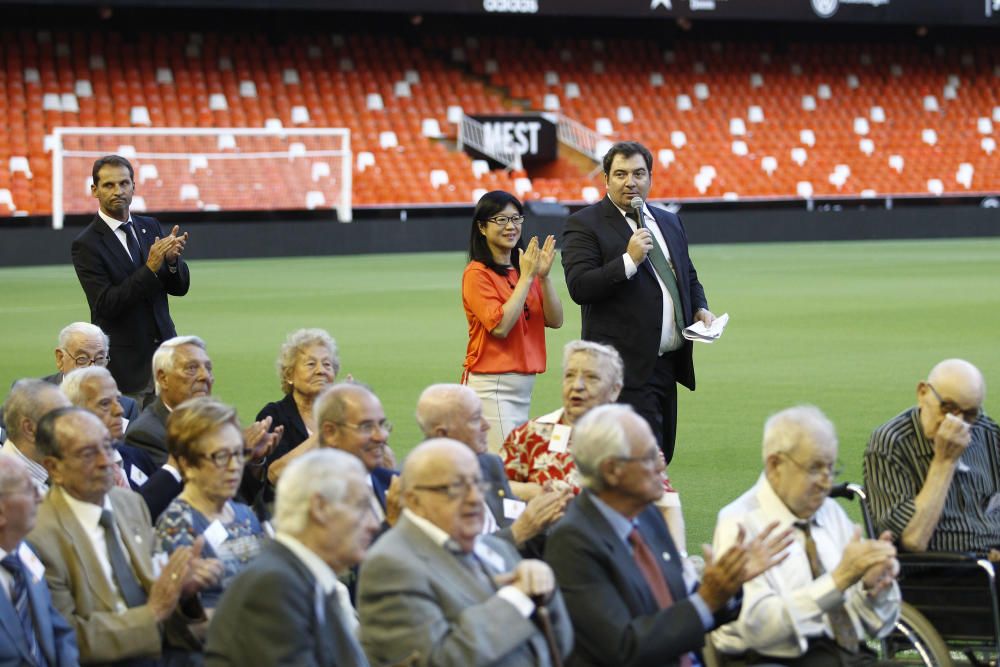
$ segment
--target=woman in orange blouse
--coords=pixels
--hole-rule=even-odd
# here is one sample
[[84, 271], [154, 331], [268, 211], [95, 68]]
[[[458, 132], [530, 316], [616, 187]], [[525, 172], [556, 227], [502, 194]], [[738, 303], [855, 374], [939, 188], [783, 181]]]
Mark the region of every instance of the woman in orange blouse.
[[483, 416], [490, 422], [489, 449], [496, 453], [512, 429], [528, 420], [531, 394], [536, 374], [544, 372], [546, 363], [544, 327], [559, 328], [563, 321], [562, 304], [548, 276], [555, 256], [555, 238], [550, 235], [540, 247], [537, 237], [532, 237], [525, 248], [521, 238], [521, 228], [524, 220], [522, 204], [515, 196], [503, 191], [493, 191], [484, 195], [476, 205], [470, 234], [469, 263], [464, 271], [462, 284], [463, 302], [469, 328], [469, 341], [464, 366], [463, 381], [478, 393], [483, 403]]

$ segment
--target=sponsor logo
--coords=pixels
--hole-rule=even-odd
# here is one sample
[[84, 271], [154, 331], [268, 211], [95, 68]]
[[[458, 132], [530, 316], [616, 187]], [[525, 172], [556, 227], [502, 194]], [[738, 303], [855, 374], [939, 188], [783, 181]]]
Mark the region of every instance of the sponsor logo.
[[539, 4], [538, 0], [483, 0], [483, 9], [488, 12], [505, 13], [517, 13], [531, 14], [539, 12]]
[[890, 0], [809, 0], [815, 14], [824, 19], [832, 17], [837, 11], [840, 5], [868, 5], [872, 7], [877, 7], [888, 4]]
[[506, 152], [521, 155], [538, 153], [539, 147], [538, 138], [543, 124], [536, 121], [483, 122], [483, 135], [484, 145], [489, 149], [495, 152]]

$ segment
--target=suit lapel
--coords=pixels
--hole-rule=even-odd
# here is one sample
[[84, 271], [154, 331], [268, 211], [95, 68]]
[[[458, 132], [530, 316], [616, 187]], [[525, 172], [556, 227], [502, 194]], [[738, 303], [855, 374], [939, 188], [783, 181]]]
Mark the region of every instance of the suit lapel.
[[436, 579], [449, 581], [450, 585], [446, 587], [449, 593], [467, 599], [466, 605], [481, 603], [493, 593], [485, 591], [477, 578], [455, 556], [436, 544], [417, 526], [403, 516], [396, 525], [404, 532], [406, 540], [413, 549], [413, 553], [423, 561], [428, 572], [433, 572]]
[[[62, 495], [64, 491], [57, 487], [52, 490], [49, 495], [52, 499], [54, 512], [60, 525], [67, 535], [76, 554], [82, 576], [86, 580], [91, 591], [101, 602], [106, 610], [114, 610], [116, 606], [116, 596], [109, 581], [103, 575], [104, 570], [97, 557], [91, 542]], [[71, 568], [73, 563], [68, 563]]]
[[672, 542], [668, 542], [669, 533], [664, 537], [653, 526], [651, 521], [641, 514], [639, 518], [641, 532], [643, 536], [658, 562], [675, 603], [687, 597], [687, 590], [679, 560], [680, 556]]
[[117, 262], [121, 270], [128, 274], [134, 270], [135, 266], [116, 234], [112, 231], [100, 216], [96, 216], [92, 224], [95, 231], [99, 235], [104, 246]]
[[30, 657], [29, 650], [24, 637], [24, 632], [12, 603], [8, 596], [0, 594], [0, 630], [1, 628], [0, 637], [8, 636], [11, 645], [15, 645], [26, 661], [30, 661]]
[[120, 535], [127, 550], [137, 578], [144, 589], [148, 590], [152, 583], [152, 573], [149, 567], [150, 563], [149, 556], [152, 546], [143, 544], [141, 532], [137, 527], [139, 523], [131, 514], [131, 509], [112, 494], [110, 494], [116, 524]]
[[620, 211], [611, 201], [607, 194], [601, 203], [603, 215], [609, 225], [621, 238], [627, 244], [633, 233], [630, 226], [625, 220]]
[[[49, 665], [55, 664], [55, 653], [52, 633], [47, 631], [51, 623], [48, 617], [48, 605], [40, 587], [44, 585], [44, 581], [38, 583], [29, 580], [28, 586], [28, 596], [31, 607], [35, 634], [41, 652]], [[31, 574], [27, 573], [28, 578], [31, 579]]]
[[502, 470], [498, 471], [495, 466], [491, 465], [491, 456], [488, 454], [477, 454], [480, 463], [480, 467], [485, 479], [490, 482], [491, 486], [488, 492], [485, 496], [485, 501], [496, 522], [499, 527], [504, 528], [511, 522], [506, 519], [503, 507], [503, 500], [505, 496], [503, 488], [503, 480], [497, 478], [497, 473], [503, 474]]

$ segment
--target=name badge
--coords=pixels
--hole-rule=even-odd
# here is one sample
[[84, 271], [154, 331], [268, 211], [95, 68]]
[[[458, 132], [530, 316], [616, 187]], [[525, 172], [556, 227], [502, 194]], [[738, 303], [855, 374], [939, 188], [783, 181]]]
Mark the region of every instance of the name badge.
[[567, 451], [571, 432], [571, 427], [563, 424], [555, 424], [553, 428], [548, 448], [549, 452], [564, 453]]
[[522, 514], [527, 504], [523, 501], [509, 498], [503, 498], [503, 507], [504, 517], [508, 519], [515, 520]]
[[130, 478], [136, 485], [141, 486], [148, 480], [148, 476], [139, 468], [137, 466], [133, 465], [130, 470], [129, 475]]
[[213, 550], [218, 551], [218, 547], [228, 538], [228, 532], [220, 520], [216, 519], [204, 532], [203, 534], [207, 543], [211, 546]]
[[40, 582], [45, 572], [45, 567], [32, 550], [22, 541], [18, 550], [19, 558], [30, 574], [34, 583]]

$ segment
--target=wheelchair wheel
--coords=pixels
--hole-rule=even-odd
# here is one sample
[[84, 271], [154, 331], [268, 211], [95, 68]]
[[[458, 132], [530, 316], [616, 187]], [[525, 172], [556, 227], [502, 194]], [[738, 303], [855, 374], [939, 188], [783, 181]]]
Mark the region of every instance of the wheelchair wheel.
[[925, 616], [904, 601], [901, 607], [900, 617], [893, 631], [883, 640], [872, 643], [872, 648], [877, 649], [883, 660], [892, 660], [900, 663], [941, 667], [952, 667], [952, 662], [947, 645]]

